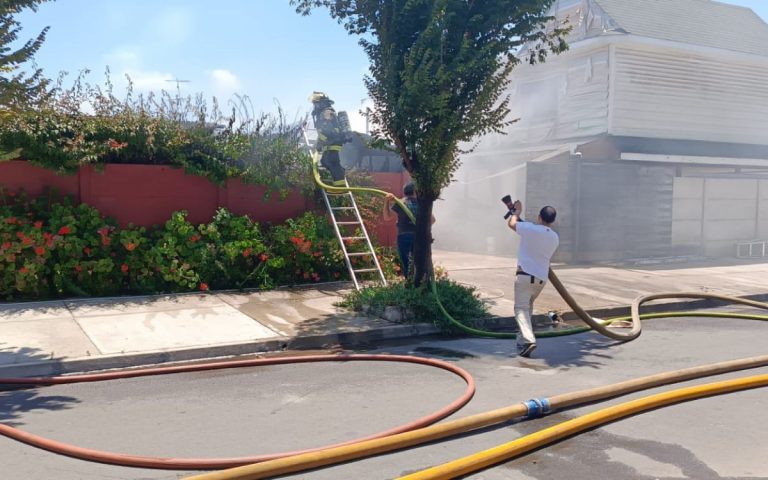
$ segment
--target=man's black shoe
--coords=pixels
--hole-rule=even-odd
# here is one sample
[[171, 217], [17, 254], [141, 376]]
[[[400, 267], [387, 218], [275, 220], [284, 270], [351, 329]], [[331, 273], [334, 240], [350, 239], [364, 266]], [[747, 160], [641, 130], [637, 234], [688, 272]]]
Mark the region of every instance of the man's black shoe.
[[526, 358], [530, 357], [534, 350], [536, 349], [537, 345], [534, 343], [530, 343], [519, 348], [519, 350], [518, 355]]

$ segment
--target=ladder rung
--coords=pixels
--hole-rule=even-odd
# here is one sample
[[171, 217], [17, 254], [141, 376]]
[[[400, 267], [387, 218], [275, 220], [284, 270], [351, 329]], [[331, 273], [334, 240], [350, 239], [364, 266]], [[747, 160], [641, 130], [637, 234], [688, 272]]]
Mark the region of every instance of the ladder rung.
[[330, 207], [334, 210], [353, 210], [356, 208], [354, 207]]
[[360, 269], [352, 270], [356, 273], [376, 272], [378, 272], [378, 269], [376, 268], [369, 268], [365, 269]]
[[364, 236], [355, 236], [353, 237], [342, 237], [343, 240], [359, 240], [366, 239], [366, 237]]
[[339, 225], [358, 225], [362, 222], [354, 221], [338, 221], [340, 222], [335, 222]]
[[347, 255], [351, 257], [354, 256], [369, 256], [374, 254], [371, 252], [355, 252], [353, 253], [348, 253]]

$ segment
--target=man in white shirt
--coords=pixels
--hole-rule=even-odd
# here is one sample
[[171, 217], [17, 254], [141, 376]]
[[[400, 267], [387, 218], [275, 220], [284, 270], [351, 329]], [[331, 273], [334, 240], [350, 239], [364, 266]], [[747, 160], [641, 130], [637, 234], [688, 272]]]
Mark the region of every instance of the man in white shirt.
[[551, 258], [559, 244], [559, 238], [557, 234], [551, 227], [556, 217], [556, 210], [550, 206], [543, 207], [540, 211], [537, 223], [521, 221], [522, 205], [518, 199], [514, 205], [507, 225], [521, 237], [514, 291], [515, 296], [514, 303], [515, 316], [519, 329], [517, 337], [517, 344], [518, 354], [523, 357], [529, 357], [536, 348], [536, 341], [531, 324], [531, 317], [534, 302], [543, 289], [547, 281]]

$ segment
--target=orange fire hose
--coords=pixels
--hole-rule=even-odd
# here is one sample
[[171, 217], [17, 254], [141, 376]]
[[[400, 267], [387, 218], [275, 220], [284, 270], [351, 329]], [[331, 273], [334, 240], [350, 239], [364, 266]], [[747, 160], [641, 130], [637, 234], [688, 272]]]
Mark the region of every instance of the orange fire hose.
[[320, 355], [256, 359], [228, 362], [218, 362], [168, 367], [148, 368], [117, 372], [51, 377], [19, 378], [0, 378], [0, 385], [55, 385], [86, 382], [93, 382], [136, 377], [200, 371], [273, 365], [292, 363], [369, 361], [397, 362], [419, 364], [440, 368], [460, 376], [467, 384], [462, 395], [448, 405], [429, 415], [386, 431], [337, 444], [304, 450], [233, 458], [170, 458], [137, 456], [78, 447], [29, 433], [5, 424], [0, 424], [0, 434], [31, 445], [57, 453], [85, 460], [125, 466], [160, 469], [199, 470], [229, 468], [347, 445], [373, 439], [385, 437], [430, 425], [454, 413], [468, 403], [475, 393], [475, 382], [471, 375], [462, 368], [440, 360], [400, 355]]

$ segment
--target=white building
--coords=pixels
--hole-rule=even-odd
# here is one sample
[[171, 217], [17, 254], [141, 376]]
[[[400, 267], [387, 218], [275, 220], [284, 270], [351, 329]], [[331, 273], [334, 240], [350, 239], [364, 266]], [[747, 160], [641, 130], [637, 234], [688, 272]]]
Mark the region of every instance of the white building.
[[451, 221], [434, 225], [437, 247], [513, 254], [514, 238], [501, 219], [505, 211], [499, 199], [508, 193], [524, 201], [527, 216], [533, 218], [544, 203], [557, 207], [560, 238], [559, 260], [591, 261], [678, 255], [734, 256], [736, 242], [768, 238], [768, 25], [749, 9], [707, 0], [560, 0], [553, 7], [559, 20], [568, 18], [573, 28], [568, 40], [570, 51], [533, 66], [522, 65], [514, 70], [510, 92], [513, 118], [520, 118], [505, 134], [483, 138], [473, 153], [464, 156], [462, 168], [436, 207], [437, 215]]

